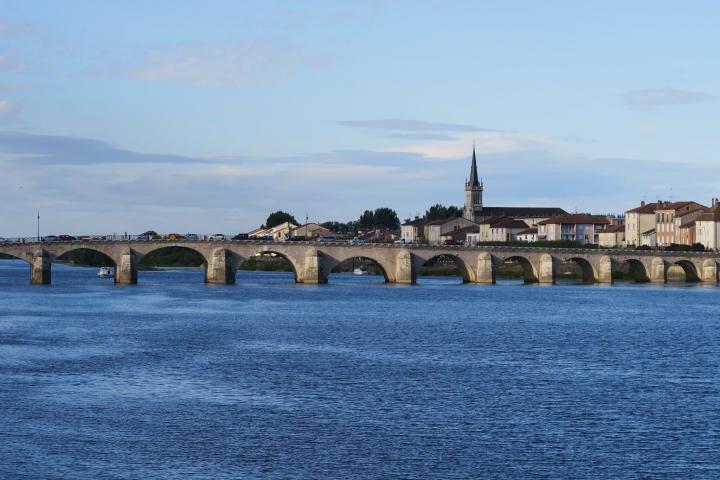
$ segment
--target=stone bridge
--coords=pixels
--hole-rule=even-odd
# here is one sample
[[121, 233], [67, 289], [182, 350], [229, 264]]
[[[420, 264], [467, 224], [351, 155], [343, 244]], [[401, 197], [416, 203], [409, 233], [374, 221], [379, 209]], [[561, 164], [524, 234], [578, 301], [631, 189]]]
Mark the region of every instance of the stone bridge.
[[495, 272], [505, 262], [517, 262], [523, 267], [525, 281], [553, 284], [560, 264], [573, 261], [581, 268], [585, 282], [612, 283], [614, 272], [628, 262], [637, 280], [662, 283], [667, 281], [667, 270], [677, 264], [684, 270], [687, 280], [717, 283], [719, 252], [678, 252], [614, 249], [563, 249], [524, 247], [481, 246], [477, 247], [380, 244], [354, 244], [331, 242], [203, 241], [82, 241], [18, 244], [0, 244], [0, 253], [11, 255], [30, 264], [30, 279], [32, 284], [50, 284], [52, 262], [62, 255], [75, 250], [86, 249], [102, 253], [115, 263], [115, 282], [119, 284], [137, 284], [137, 263], [144, 255], [168, 247], [180, 247], [197, 252], [204, 259], [205, 281], [212, 284], [234, 284], [238, 267], [248, 259], [259, 254], [273, 253], [286, 258], [293, 267], [296, 283], [326, 284], [330, 272], [341, 262], [348, 259], [362, 257], [375, 261], [383, 271], [386, 282], [409, 284], [415, 283], [419, 267], [439, 256], [446, 256], [454, 259], [465, 282], [491, 284], [495, 282]]

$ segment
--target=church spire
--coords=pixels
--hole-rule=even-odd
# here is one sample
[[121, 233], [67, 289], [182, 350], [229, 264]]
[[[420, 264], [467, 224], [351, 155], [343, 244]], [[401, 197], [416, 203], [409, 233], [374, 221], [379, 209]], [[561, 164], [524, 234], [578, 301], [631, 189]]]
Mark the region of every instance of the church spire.
[[470, 173], [469, 186], [474, 187], [480, 186], [480, 183], [478, 179], [475, 146], [473, 143], [473, 149], [471, 169]]

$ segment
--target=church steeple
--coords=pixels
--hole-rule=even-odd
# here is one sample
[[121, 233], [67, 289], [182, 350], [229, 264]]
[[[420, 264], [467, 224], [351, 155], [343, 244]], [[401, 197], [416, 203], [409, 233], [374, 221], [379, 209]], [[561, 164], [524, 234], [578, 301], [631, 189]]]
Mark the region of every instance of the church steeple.
[[473, 144], [472, 162], [471, 165], [470, 178], [468, 184], [472, 187], [476, 187], [480, 186], [477, 170], [476, 156], [475, 149], [475, 145]]
[[473, 143], [473, 149], [470, 176], [465, 185], [465, 201], [463, 217], [474, 222], [478, 220], [482, 213], [482, 204], [483, 186], [478, 177], [475, 146]]

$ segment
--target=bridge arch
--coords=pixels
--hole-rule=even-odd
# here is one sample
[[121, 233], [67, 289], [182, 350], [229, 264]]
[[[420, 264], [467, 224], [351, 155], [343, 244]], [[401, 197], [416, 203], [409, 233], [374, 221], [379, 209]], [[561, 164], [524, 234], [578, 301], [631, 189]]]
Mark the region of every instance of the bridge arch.
[[388, 272], [391, 271], [390, 266], [383, 263], [383, 261], [379, 260], [373, 256], [361, 255], [344, 255], [337, 258], [326, 257], [326, 268], [329, 273], [333, 273], [339, 265], [352, 259], [363, 259], [371, 261], [378, 267], [383, 276], [386, 283], [389, 282]]
[[426, 267], [435, 262], [442, 259], [447, 259], [453, 262], [459, 273], [463, 283], [470, 283], [474, 281], [473, 266], [468, 264], [458, 255], [451, 253], [442, 253], [424, 258], [420, 258], [418, 267]]
[[532, 263], [527, 257], [520, 255], [510, 255], [502, 259], [504, 264], [509, 264], [514, 263], [518, 264], [522, 267], [523, 271], [523, 278], [525, 283], [538, 283], [538, 273], [536, 269]]
[[[201, 267], [203, 278], [207, 280], [207, 275], [209, 260], [204, 252], [189, 245], [169, 244], [171, 245], [153, 245], [149, 248], [139, 251], [134, 249], [133, 254], [135, 255], [136, 267], [140, 271], [145, 267], [156, 266], [151, 263], [154, 258], [160, 262], [160, 266], [169, 267]], [[171, 252], [174, 252], [175, 259], [172, 258]], [[182, 257], [180, 252], [183, 252]]]
[[236, 254], [237, 255], [238, 267], [241, 267], [242, 265], [256, 257], [262, 256], [264, 255], [277, 256], [285, 260], [290, 267], [294, 276], [294, 281], [297, 283], [301, 281], [300, 273], [302, 272], [302, 265], [299, 264], [297, 260], [280, 249], [276, 249], [269, 246], [266, 248], [261, 248], [256, 250], [246, 258]]
[[595, 268], [590, 261], [584, 258], [580, 257], [570, 257], [565, 259], [563, 263], [571, 263], [575, 265], [580, 268], [583, 283], [593, 283], [597, 282], [598, 274]]
[[679, 260], [672, 263], [670, 267], [676, 266], [680, 267], [683, 271], [685, 278], [685, 282], [697, 282], [700, 280], [700, 276], [698, 270], [693, 262], [689, 260]]
[[627, 276], [631, 280], [637, 283], [645, 283], [650, 282], [650, 276], [647, 267], [640, 259], [632, 258], [628, 258], [620, 261], [619, 270], [618, 274]]
[[73, 246], [57, 251], [52, 256], [52, 260], [55, 262], [67, 260], [70, 254], [77, 253], [81, 255], [85, 254], [85, 259], [80, 258], [82, 263], [84, 259], [84, 264], [89, 266], [106, 267], [111, 267], [115, 268], [117, 263], [115, 259], [107, 253], [101, 250], [86, 246], [79, 245], [77, 246]]

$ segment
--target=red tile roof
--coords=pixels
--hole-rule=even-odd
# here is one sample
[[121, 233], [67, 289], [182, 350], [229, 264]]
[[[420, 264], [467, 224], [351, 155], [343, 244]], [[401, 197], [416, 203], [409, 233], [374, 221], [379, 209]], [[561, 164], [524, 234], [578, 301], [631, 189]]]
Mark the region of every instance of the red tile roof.
[[611, 224], [607, 217], [598, 215], [580, 214], [563, 214], [538, 223], [538, 225], [561, 224]]
[[624, 226], [616, 225], [611, 225], [598, 232], [601, 233], [616, 233], [625, 232], [625, 228]]
[[718, 203], [713, 206], [707, 209], [701, 214], [697, 217], [696, 221], [701, 221], [720, 222], [720, 203]]
[[649, 203], [635, 208], [627, 211], [626, 213], [651, 214], [655, 212], [657, 208], [662, 203], [654, 202], [653, 203]]

